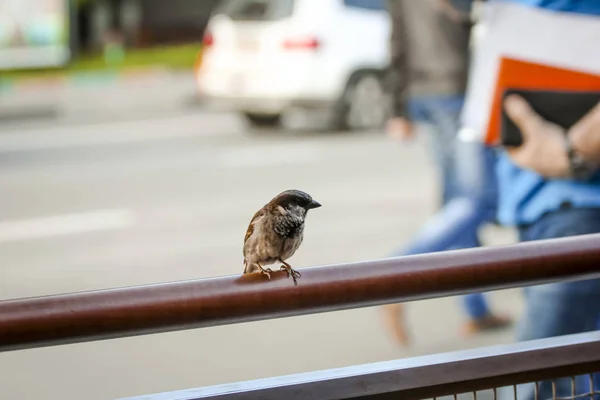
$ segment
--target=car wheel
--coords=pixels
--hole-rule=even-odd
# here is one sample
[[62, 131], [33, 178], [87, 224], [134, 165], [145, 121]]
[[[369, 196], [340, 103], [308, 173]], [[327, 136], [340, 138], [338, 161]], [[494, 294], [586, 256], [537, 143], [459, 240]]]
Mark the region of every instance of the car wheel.
[[351, 80], [348, 84], [344, 96], [341, 114], [338, 118], [338, 127], [350, 130], [365, 130], [382, 128], [387, 120], [388, 114], [388, 100], [380, 77], [375, 73], [363, 73]]
[[243, 113], [246, 120], [252, 127], [259, 128], [264, 128], [277, 127], [280, 123], [280, 115], [268, 115], [249, 113]]

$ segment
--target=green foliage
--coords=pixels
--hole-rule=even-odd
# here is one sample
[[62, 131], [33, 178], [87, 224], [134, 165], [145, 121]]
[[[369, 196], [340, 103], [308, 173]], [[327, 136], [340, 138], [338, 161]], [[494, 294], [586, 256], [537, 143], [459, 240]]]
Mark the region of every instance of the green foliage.
[[27, 70], [0, 71], [3, 78], [12, 79], [50, 77], [58, 77], [74, 73], [87, 72], [99, 72], [106, 71], [117, 72], [130, 69], [138, 69], [146, 67], [150, 68], [159, 67], [174, 69], [192, 69], [199, 54], [201, 49], [201, 44], [188, 44], [184, 45], [157, 47], [142, 49], [129, 49], [125, 50], [124, 57], [119, 63], [110, 66], [105, 62], [104, 55], [101, 53], [82, 56], [63, 68], [55, 68]]

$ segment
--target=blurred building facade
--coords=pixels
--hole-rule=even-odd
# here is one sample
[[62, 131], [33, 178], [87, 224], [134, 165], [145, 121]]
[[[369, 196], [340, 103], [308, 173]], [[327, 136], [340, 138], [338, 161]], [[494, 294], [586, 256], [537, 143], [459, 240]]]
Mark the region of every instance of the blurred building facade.
[[178, 44], [200, 41], [212, 10], [221, 0], [77, 0], [74, 5], [75, 11], [73, 33], [75, 37], [75, 45], [79, 51], [92, 51], [100, 48], [108, 36], [116, 33], [121, 37], [127, 47], [147, 47], [159, 45]]

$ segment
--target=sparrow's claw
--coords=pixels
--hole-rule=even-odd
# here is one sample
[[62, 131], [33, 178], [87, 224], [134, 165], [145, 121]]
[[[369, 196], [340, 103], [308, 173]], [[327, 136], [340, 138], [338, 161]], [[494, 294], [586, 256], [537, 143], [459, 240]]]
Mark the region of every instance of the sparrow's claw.
[[296, 270], [294, 270], [289, 264], [285, 264], [281, 266], [280, 270], [284, 270], [287, 272], [288, 278], [292, 277], [295, 285], [297, 286], [298, 284], [297, 279], [301, 277], [301, 273]]
[[301, 274], [297, 271], [292, 269], [292, 271], [291, 272], [295, 287], [296, 286], [298, 285], [298, 283], [297, 279], [301, 277]]
[[280, 271], [286, 271], [289, 279], [291, 276], [290, 270], [283, 265], [280, 267]]
[[280, 269], [280, 270], [284, 270], [287, 272], [288, 276], [288, 278], [294, 276], [297, 278], [299, 278], [301, 277], [301, 273], [298, 271], [291, 268], [288, 268], [282, 265]]
[[260, 272], [262, 275], [266, 275], [269, 280], [271, 279], [271, 273], [273, 272], [271, 268], [264, 268], [260, 267]]

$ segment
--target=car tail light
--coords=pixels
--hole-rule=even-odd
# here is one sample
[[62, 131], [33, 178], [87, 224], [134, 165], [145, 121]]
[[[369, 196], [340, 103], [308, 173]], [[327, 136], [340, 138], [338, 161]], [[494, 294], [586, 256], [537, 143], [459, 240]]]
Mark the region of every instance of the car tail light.
[[283, 43], [283, 47], [288, 50], [314, 50], [318, 49], [321, 45], [320, 41], [315, 37], [310, 36], [308, 37], [304, 37], [292, 38], [286, 39]]
[[212, 47], [214, 44], [214, 37], [211, 32], [206, 32], [203, 37], [202, 43], [203, 47]]

